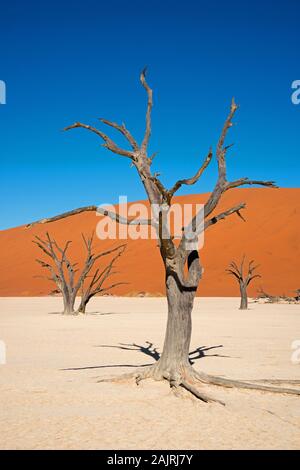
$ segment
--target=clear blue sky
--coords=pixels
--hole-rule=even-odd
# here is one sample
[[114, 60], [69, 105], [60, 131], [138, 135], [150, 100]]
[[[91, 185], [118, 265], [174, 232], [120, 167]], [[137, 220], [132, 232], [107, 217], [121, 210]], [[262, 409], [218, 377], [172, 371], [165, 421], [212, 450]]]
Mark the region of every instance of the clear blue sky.
[[[7, 104], [0, 107], [1, 203], [1, 229], [18, 225], [85, 205], [117, 202], [119, 194], [128, 196], [129, 201], [144, 198], [143, 189], [128, 159], [115, 156], [101, 147], [97, 137], [81, 129], [63, 133], [61, 129], [77, 120], [93, 124], [101, 117], [122, 122], [140, 139], [144, 126], [145, 94], [138, 81], [139, 71], [147, 64], [148, 80], [154, 90], [153, 131], [151, 150], [159, 152], [154, 166], [168, 186], [177, 179], [192, 176], [211, 144], [215, 145], [232, 96], [241, 106], [236, 118], [237, 125], [231, 130], [228, 143], [236, 142], [228, 157], [230, 178], [246, 176], [262, 179], [275, 179], [281, 187], [299, 187], [299, 141], [300, 107], [291, 103], [291, 82], [300, 78], [300, 0], [272, 1], [214, 1], [188, 0], [138, 1], [102, 0], [34, 2], [13, 1], [1, 3], [0, 20], [0, 79], [7, 83]], [[214, 164], [192, 192], [208, 192], [214, 184]]]

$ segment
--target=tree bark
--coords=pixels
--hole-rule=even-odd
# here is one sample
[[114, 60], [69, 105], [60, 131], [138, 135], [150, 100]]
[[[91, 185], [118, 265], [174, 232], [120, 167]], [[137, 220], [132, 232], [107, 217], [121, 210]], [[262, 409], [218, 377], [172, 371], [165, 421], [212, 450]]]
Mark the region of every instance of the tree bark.
[[[168, 307], [168, 312], [167, 325], [163, 349], [161, 356], [157, 364], [155, 374], [158, 378], [165, 377], [172, 383], [181, 382], [186, 376], [191, 367], [189, 359], [189, 353], [192, 329], [192, 318], [191, 318], [196, 291], [201, 277], [201, 270], [198, 253], [194, 250], [190, 256], [183, 255], [179, 252], [174, 260], [165, 260], [166, 274], [166, 292]], [[186, 260], [188, 265], [188, 272], [186, 276], [184, 274], [184, 267]]]
[[71, 315], [75, 313], [74, 308], [75, 301], [75, 297], [68, 295], [70, 294], [63, 293], [63, 297], [64, 309], [63, 314], [70, 315], [71, 313]]
[[86, 313], [86, 306], [89, 300], [89, 299], [82, 297], [80, 303], [79, 307], [78, 308], [78, 312], [84, 314]]
[[244, 284], [245, 283], [240, 283], [240, 289], [241, 297], [240, 308], [241, 310], [245, 310], [248, 309], [248, 299], [246, 287]]
[[161, 357], [157, 366], [157, 372], [164, 376], [169, 374], [171, 377], [183, 374], [185, 368], [189, 366], [189, 350], [191, 338], [192, 326], [191, 316], [192, 312], [194, 296], [189, 292], [181, 292], [173, 277], [169, 275], [166, 282], [168, 309], [168, 314], [167, 325], [163, 349]]

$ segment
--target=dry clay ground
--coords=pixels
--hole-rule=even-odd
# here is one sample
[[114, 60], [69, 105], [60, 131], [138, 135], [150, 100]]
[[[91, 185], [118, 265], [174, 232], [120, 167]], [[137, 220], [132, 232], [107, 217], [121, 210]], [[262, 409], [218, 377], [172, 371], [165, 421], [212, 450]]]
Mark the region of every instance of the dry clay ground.
[[[300, 397], [210, 387], [209, 392], [227, 403], [226, 407], [200, 402], [183, 390], [179, 398], [167, 384], [148, 380], [137, 386], [133, 383], [117, 384], [96, 382], [100, 377], [131, 371], [133, 366], [152, 363], [162, 346], [166, 317], [166, 300], [162, 298], [95, 298], [90, 305], [91, 314], [84, 317], [64, 317], [56, 313], [62, 308], [60, 298], [0, 298], [0, 339], [6, 342], [7, 364], [0, 366], [0, 449], [7, 449], [231, 449], [248, 448], [300, 449]], [[300, 364], [291, 363], [291, 343], [300, 337], [300, 313], [298, 305], [264, 305], [251, 303], [248, 312], [239, 312], [237, 298], [197, 298], [194, 308], [192, 350], [200, 349], [190, 357], [195, 358], [194, 366], [207, 372], [242, 379], [278, 378], [283, 379], [300, 379]], [[147, 341], [154, 345], [151, 349]]]

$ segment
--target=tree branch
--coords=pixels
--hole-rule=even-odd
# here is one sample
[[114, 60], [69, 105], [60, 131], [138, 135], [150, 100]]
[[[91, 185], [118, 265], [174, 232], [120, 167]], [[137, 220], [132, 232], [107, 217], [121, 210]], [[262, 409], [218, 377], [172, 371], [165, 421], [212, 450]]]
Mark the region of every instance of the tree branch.
[[232, 120], [236, 111], [238, 108], [233, 98], [232, 101], [229, 114], [224, 124], [217, 146], [216, 152], [217, 156], [218, 170], [218, 179], [214, 189], [205, 205], [204, 212], [205, 217], [211, 213], [215, 208], [220, 200], [221, 196], [225, 190], [226, 184], [226, 154], [228, 147], [224, 147], [225, 138], [230, 127], [232, 127]]
[[49, 278], [47, 277], [48, 280], [54, 281], [59, 289], [61, 290], [61, 286], [62, 282], [60, 275], [57, 273], [55, 271], [51, 265], [47, 263], [42, 260], [38, 259], [36, 259], [36, 262], [40, 264], [43, 268], [45, 268], [49, 270], [51, 274], [51, 277]]
[[152, 219], [128, 219], [119, 215], [100, 206], [93, 205], [91, 206], [87, 206], [79, 208], [48, 218], [41, 219], [26, 225], [26, 228], [30, 228], [38, 224], [42, 224], [54, 222], [67, 217], [73, 216], [79, 214], [83, 212], [87, 212], [89, 211], [96, 212], [101, 215], [110, 217], [113, 220], [121, 224], [130, 225], [138, 225], [136, 226], [145, 225], [156, 225]]
[[229, 274], [234, 276], [240, 281], [241, 279], [239, 275], [240, 274], [236, 274], [238, 273], [234, 271], [236, 270], [230, 269], [226, 269], [225, 271]]
[[116, 220], [116, 222], [121, 224], [138, 226], [143, 225], [153, 225], [154, 221], [151, 220], [153, 219], [128, 219], [122, 216], [117, 213], [110, 211], [101, 207], [98, 207], [97, 210], [98, 213], [104, 216], [109, 216], [112, 220]]
[[144, 138], [141, 147], [142, 152], [144, 153], [146, 152], [150, 137], [151, 133], [151, 113], [153, 104], [153, 100], [152, 96], [153, 96], [152, 90], [149, 86], [146, 81], [146, 74], [147, 68], [145, 67], [141, 73], [140, 76], [140, 80], [142, 85], [146, 91], [148, 96], [148, 99], [146, 115], [146, 126]]
[[122, 134], [123, 134], [128, 141], [132, 147], [134, 151], [138, 151], [139, 149], [139, 147], [137, 143], [132, 135], [125, 126], [124, 122], [120, 125], [114, 122], [112, 122], [103, 118], [100, 118], [100, 121], [105, 124], [116, 129], [117, 130]]
[[125, 150], [117, 146], [114, 141], [101, 131], [96, 128], [92, 126], [88, 125], [78, 122], [75, 123], [63, 129], [66, 131], [76, 128], [83, 128], [88, 130], [94, 133], [104, 140], [105, 144], [103, 144], [103, 146], [111, 151], [116, 154], [127, 157], [133, 159], [133, 153], [130, 151]]
[[240, 204], [229, 209], [215, 216], [210, 219], [205, 221], [204, 225], [204, 229], [208, 228], [210, 226], [215, 224], [220, 220], [225, 219], [226, 217], [235, 213], [245, 221], [240, 212], [240, 210], [245, 208], [247, 204], [243, 203], [240, 203]]
[[[33, 244], [34, 243], [48, 256], [53, 260], [56, 266], [59, 275], [55, 273], [56, 277], [58, 277], [60, 284], [58, 286], [61, 290], [66, 289], [69, 293], [69, 287], [65, 277], [63, 266], [65, 260], [63, 253], [61, 260], [58, 257], [53, 246], [57, 247], [57, 243], [53, 240], [51, 238], [48, 232], [46, 234], [47, 241], [42, 239], [35, 234], [35, 239], [38, 241], [33, 240]], [[43, 267], [47, 267], [46, 265], [51, 266], [46, 263]], [[67, 242], [65, 249], [67, 248], [68, 244]], [[40, 260], [37, 261], [41, 264]], [[52, 279], [56, 282], [56, 279]]]
[[206, 169], [210, 162], [212, 158], [213, 154], [211, 148], [208, 154], [203, 163], [197, 172], [193, 177], [186, 179], [178, 180], [174, 185], [169, 191], [169, 194], [171, 198], [178, 190], [179, 190], [182, 185], [192, 185], [196, 183], [200, 178], [204, 171]]
[[72, 242], [70, 240], [66, 242], [65, 246], [63, 249], [58, 246], [57, 242], [53, 239], [53, 245], [56, 247], [57, 251], [61, 253], [61, 264], [62, 266], [64, 262], [65, 263], [68, 271], [69, 278], [68, 287], [70, 294], [71, 294], [74, 284], [74, 277], [75, 271], [73, 265], [68, 258], [66, 254], [67, 250], [69, 246]]
[[278, 188], [274, 181], [272, 181], [250, 180], [249, 178], [245, 177], [246, 178], [241, 178], [238, 180], [232, 182], [228, 182], [226, 185], [225, 190], [233, 189], [234, 188], [245, 185], [257, 185], [275, 188]]
[[230, 265], [229, 263], [229, 268], [225, 270], [227, 273], [232, 275], [236, 277], [240, 285], [246, 287], [251, 283], [252, 279], [262, 277], [258, 274], [253, 274], [256, 269], [257, 269], [259, 265], [254, 265], [254, 259], [249, 262], [247, 270], [246, 269], [244, 273], [245, 255], [243, 255], [240, 265], [239, 267], [235, 261], [231, 261]]
[[43, 224], [57, 221], [58, 220], [84, 212], [93, 211], [91, 212], [96, 212], [98, 207], [99, 206], [93, 205], [91, 206], [87, 206], [78, 208], [49, 218], [44, 218], [26, 225], [26, 228], [30, 228], [37, 224]]

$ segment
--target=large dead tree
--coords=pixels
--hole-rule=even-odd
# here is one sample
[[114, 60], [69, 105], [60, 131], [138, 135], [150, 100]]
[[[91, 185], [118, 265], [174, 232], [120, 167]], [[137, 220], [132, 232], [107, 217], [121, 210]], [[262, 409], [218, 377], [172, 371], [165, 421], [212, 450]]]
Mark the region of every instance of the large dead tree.
[[[79, 291], [83, 287], [85, 282], [92, 270], [96, 261], [102, 257], [117, 252], [118, 254], [111, 261], [104, 271], [110, 273], [115, 261], [124, 249], [124, 245], [119, 246], [97, 254], [93, 253], [93, 235], [87, 238], [82, 234], [83, 241], [86, 251], [86, 257], [82, 268], [78, 269], [78, 263], [71, 262], [67, 252], [72, 241], [67, 241], [62, 249], [55, 240], [47, 233], [44, 239], [36, 235], [33, 241], [38, 247], [51, 261], [47, 262], [41, 259], [35, 259], [41, 266], [49, 271], [50, 275], [47, 279], [53, 281], [56, 285], [63, 298], [63, 306], [64, 304], [63, 314], [75, 314], [75, 301]], [[90, 282], [89, 286], [84, 292], [78, 312], [85, 312], [86, 305], [92, 296], [99, 292], [95, 289], [100, 284], [102, 279], [99, 275], [99, 267], [95, 272], [92, 279], [97, 279], [97, 283]], [[112, 286], [108, 286], [109, 289], [119, 284], [119, 282]], [[108, 276], [103, 279], [102, 285]]]
[[240, 309], [243, 310], [248, 310], [248, 300], [247, 289], [249, 285], [253, 279], [262, 277], [258, 274], [255, 274], [255, 271], [259, 266], [254, 264], [254, 260], [251, 260], [245, 269], [245, 255], [244, 255], [241, 262], [239, 267], [236, 262], [232, 261], [229, 265], [229, 268], [225, 270], [229, 274], [235, 277], [239, 284], [240, 292], [241, 296]]
[[226, 156], [229, 146], [225, 145], [225, 139], [229, 130], [233, 124], [233, 119], [238, 107], [233, 99], [229, 112], [222, 129], [216, 148], [218, 176], [215, 186], [204, 206], [204, 224], [199, 224], [197, 214], [183, 231], [181, 240], [177, 245], [171, 237], [164, 236], [168, 229], [166, 220], [172, 205], [172, 200], [178, 190], [183, 186], [196, 184], [213, 158], [213, 150], [209, 150], [207, 155], [193, 177], [178, 180], [171, 188], [167, 189], [159, 178], [157, 173], [153, 173], [151, 167], [155, 155], [148, 155], [148, 148], [151, 132], [151, 114], [153, 103], [153, 93], [146, 80], [146, 69], [140, 74], [140, 81], [147, 94], [146, 126], [142, 142], [138, 142], [124, 125], [101, 118], [101, 122], [122, 134], [129, 145], [127, 149], [119, 146], [103, 131], [90, 125], [78, 121], [64, 130], [83, 129], [89, 131], [101, 139], [104, 147], [113, 153], [128, 159], [135, 168], [151, 204], [160, 207], [158, 217], [151, 217], [147, 220], [127, 219], [96, 206], [83, 207], [49, 219], [42, 219], [42, 224], [85, 211], [94, 211], [114, 219], [119, 223], [131, 225], [152, 225], [157, 231], [159, 239], [159, 248], [165, 271], [165, 279], [168, 308], [168, 318], [163, 350], [159, 360], [151, 366], [130, 374], [138, 383], [143, 379], [151, 377], [157, 380], [167, 380], [173, 388], [181, 386], [205, 402], [216, 401], [205, 393], [204, 384], [253, 389], [300, 394], [300, 391], [272, 387], [212, 376], [194, 370], [189, 361], [189, 351], [192, 328], [191, 317], [194, 299], [202, 272], [197, 248], [191, 244], [190, 234], [194, 231], [195, 240], [202, 230], [213, 226], [220, 221], [234, 214], [241, 216], [241, 210], [245, 208], [245, 203], [241, 202], [220, 213], [215, 211], [223, 195], [229, 190], [246, 185], [259, 185], [267, 187], [276, 187], [273, 181], [250, 180], [247, 176], [234, 181], [228, 181], [226, 169]]

